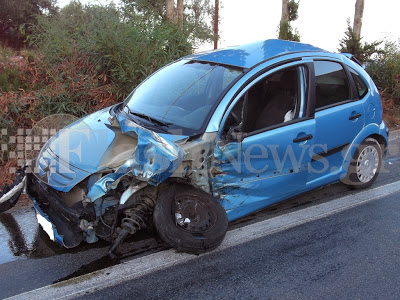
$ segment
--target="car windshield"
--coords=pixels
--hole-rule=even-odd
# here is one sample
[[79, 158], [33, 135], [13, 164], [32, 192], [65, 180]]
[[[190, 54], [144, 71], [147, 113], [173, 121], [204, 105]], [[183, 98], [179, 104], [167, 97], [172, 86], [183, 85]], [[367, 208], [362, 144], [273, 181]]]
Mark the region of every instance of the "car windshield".
[[125, 101], [129, 109], [129, 111], [133, 116], [144, 118], [151, 122], [162, 126], [164, 124], [164, 129], [174, 134], [191, 135], [201, 133], [205, 126], [209, 115], [213, 108], [217, 105], [220, 98], [234, 80], [240, 76], [242, 69], [233, 67], [223, 66], [206, 62], [180, 60], [160, 70], [147, 79], [130, 94]]

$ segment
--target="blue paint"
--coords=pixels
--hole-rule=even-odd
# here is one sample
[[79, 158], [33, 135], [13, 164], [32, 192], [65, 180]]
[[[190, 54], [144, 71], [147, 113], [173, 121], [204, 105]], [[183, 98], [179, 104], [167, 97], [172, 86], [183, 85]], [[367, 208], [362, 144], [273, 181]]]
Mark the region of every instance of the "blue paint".
[[306, 44], [289, 41], [271, 39], [271, 40], [260, 41], [243, 45], [231, 47], [227, 49], [218, 50], [190, 55], [185, 59], [199, 60], [231, 65], [246, 68], [250, 68], [259, 63], [265, 60], [271, 59], [273, 57], [298, 52], [325, 52], [322, 49]]
[[[214, 155], [219, 167], [226, 174], [217, 176], [212, 180], [214, 195], [221, 198], [221, 203], [226, 210], [230, 210], [232, 217], [228, 215], [230, 221], [237, 217], [269, 205], [292, 194], [300, 193], [306, 186], [308, 174], [308, 166], [311, 161], [310, 150], [314, 142], [312, 139], [302, 143], [293, 143], [299, 132], [310, 134], [315, 134], [315, 120], [312, 119], [261, 133], [245, 138], [241, 144], [235, 143], [230, 143], [224, 146], [216, 147]], [[238, 209], [242, 213], [236, 213], [234, 209]]]

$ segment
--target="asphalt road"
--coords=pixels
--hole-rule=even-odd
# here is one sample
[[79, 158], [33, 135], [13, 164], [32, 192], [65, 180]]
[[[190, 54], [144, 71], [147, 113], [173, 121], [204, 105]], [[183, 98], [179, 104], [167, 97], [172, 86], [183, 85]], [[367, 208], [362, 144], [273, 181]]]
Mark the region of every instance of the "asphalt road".
[[[399, 204], [395, 195], [388, 197], [315, 221], [197, 259], [192, 262], [154, 273], [120, 286], [90, 295], [100, 297], [161, 298], [238, 298], [251, 297], [294, 298], [314, 298], [322, 296], [329, 298], [350, 297], [355, 295], [360, 298], [400, 298], [400, 277], [395, 271], [399, 269]], [[8, 297], [110, 266], [111, 262], [103, 257], [108, 251], [108, 244], [83, 245], [71, 250], [62, 249], [50, 241], [36, 223], [31, 207], [18, 207], [9, 214], [0, 214], [0, 298]], [[250, 224], [330, 201], [336, 198], [354, 193], [341, 184], [335, 184], [284, 202], [229, 225], [231, 230]], [[400, 140], [397, 133], [391, 135], [391, 145], [384, 168], [372, 188], [400, 180]], [[150, 235], [143, 233], [130, 242], [135, 245], [135, 252], [128, 259], [149, 254], [165, 247]]]
[[271, 235], [231, 248], [158, 271], [76, 299], [255, 299], [400, 299], [400, 193], [399, 193], [331, 216]]

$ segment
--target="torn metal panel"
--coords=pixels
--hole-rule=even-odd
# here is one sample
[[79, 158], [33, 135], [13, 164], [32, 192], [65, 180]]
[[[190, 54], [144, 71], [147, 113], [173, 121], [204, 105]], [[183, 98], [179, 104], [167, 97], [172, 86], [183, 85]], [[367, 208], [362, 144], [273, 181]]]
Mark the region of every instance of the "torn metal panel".
[[213, 132], [211, 133], [206, 133], [202, 135], [197, 139], [182, 144], [181, 147], [186, 154], [186, 156], [179, 168], [170, 177], [186, 178], [189, 179], [192, 184], [211, 194], [210, 176], [210, 172], [213, 162], [213, 148], [217, 132]]
[[156, 133], [140, 126], [136, 123], [118, 115], [117, 119], [122, 133], [134, 137], [137, 141], [136, 149], [132, 149], [132, 153], [126, 161], [112, 173], [106, 175], [96, 182], [91, 188], [88, 193], [88, 198], [93, 201], [104, 195], [111, 189], [115, 189], [123, 176], [128, 175], [134, 176], [136, 181], [144, 181], [151, 185], [158, 185], [164, 181], [180, 166], [185, 154], [184, 150], [179, 146], [172, 142], [160, 136]]

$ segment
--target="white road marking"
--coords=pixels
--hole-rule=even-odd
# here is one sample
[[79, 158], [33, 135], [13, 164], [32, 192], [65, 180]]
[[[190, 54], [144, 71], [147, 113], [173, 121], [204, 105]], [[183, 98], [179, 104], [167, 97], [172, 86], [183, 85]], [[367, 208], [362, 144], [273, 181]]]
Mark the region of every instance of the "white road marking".
[[172, 249], [160, 252], [128, 261], [118, 265], [94, 272], [59, 283], [47, 286], [9, 298], [10, 299], [70, 299], [125, 282], [142, 276], [180, 263], [184, 263], [202, 256], [217, 252], [259, 238], [329, 216], [342, 211], [400, 192], [400, 181], [355, 193], [341, 198], [293, 212], [233, 230], [228, 232], [222, 244], [214, 251], [197, 256], [184, 253], [179, 253]]

